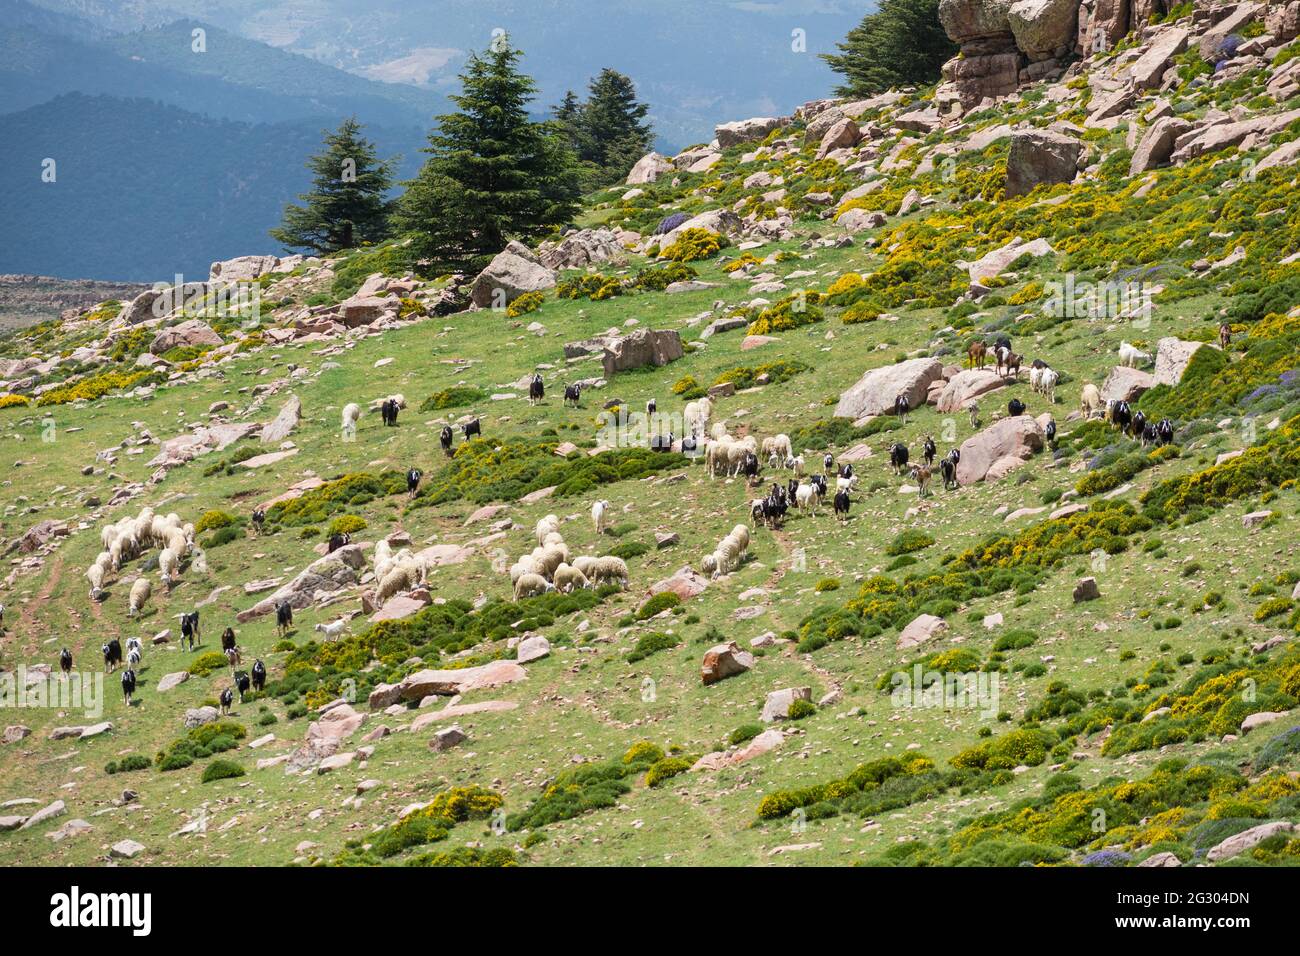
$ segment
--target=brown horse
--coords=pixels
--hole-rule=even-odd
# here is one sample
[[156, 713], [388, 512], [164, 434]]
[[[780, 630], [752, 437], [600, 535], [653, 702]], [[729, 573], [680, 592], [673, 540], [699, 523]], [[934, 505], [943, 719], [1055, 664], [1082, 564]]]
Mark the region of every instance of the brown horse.
[[968, 349], [968, 363], [970, 368], [976, 368], [983, 369], [986, 363], [987, 345], [982, 341], [976, 341], [971, 343]]

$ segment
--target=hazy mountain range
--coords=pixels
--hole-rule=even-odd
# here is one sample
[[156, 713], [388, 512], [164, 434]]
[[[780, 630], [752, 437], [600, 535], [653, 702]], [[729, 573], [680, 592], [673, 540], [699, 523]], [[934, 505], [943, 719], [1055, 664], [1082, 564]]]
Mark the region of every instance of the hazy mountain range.
[[[318, 143], [321, 129], [355, 114], [387, 154], [403, 153], [403, 176], [417, 168], [431, 117], [445, 110], [468, 51], [485, 48], [500, 29], [525, 51], [524, 67], [539, 82], [541, 111], [608, 65], [630, 75], [650, 107], [661, 149], [671, 151], [710, 138], [715, 123], [751, 115], [787, 112], [800, 102], [827, 93], [833, 77], [815, 54], [831, 49], [868, 9], [838, 0], [759, 3], [712, 0], [422, 0], [0, 0], [0, 271], [144, 281], [178, 272], [197, 274], [219, 257], [275, 249], [265, 232], [308, 180], [302, 163]], [[58, 161], [56, 183], [40, 178], [46, 159]]]

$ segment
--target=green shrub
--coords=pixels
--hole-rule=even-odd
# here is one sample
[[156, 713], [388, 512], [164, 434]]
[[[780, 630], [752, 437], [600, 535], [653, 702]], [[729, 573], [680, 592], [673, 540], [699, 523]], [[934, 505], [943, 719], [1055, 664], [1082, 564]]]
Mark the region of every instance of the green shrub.
[[246, 772], [241, 765], [229, 760], [219, 759], [211, 762], [205, 767], [200, 782], [207, 783], [222, 779], [226, 779], [244, 776]]
[[630, 664], [646, 658], [657, 652], [671, 649], [680, 645], [681, 641], [677, 636], [658, 632], [641, 635], [627, 659]]
[[666, 610], [676, 607], [681, 604], [681, 598], [673, 591], [664, 591], [648, 599], [638, 610], [635, 615], [636, 619], [642, 621], [647, 620]]
[[428, 412], [460, 407], [471, 405], [484, 400], [488, 397], [488, 392], [473, 386], [454, 386], [437, 392], [427, 397], [419, 407], [419, 411]]

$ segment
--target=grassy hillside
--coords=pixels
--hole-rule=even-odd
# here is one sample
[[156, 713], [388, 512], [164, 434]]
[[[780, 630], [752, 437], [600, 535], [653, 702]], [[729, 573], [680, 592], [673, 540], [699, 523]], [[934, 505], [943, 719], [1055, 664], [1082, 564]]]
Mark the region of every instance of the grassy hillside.
[[[13, 542], [41, 520], [67, 521], [69, 533], [10, 572], [0, 666], [55, 664], [64, 645], [89, 672], [108, 636], [146, 638], [139, 701], [128, 708], [108, 678], [105, 734], [50, 741], [52, 727], [90, 722], [77, 713], [5, 712], [32, 735], [0, 748], [0, 800], [66, 801], [65, 817], [0, 836], [0, 863], [89, 864], [127, 836], [145, 844], [147, 864], [529, 864], [1133, 864], [1165, 852], [1193, 864], [1229, 837], [1269, 821], [1300, 821], [1297, 519], [1300, 515], [1300, 318], [1300, 220], [1292, 166], [1258, 169], [1259, 160], [1300, 133], [1295, 123], [1251, 143], [1130, 177], [1131, 132], [1145, 129], [1142, 100], [1119, 123], [1077, 132], [1092, 153], [1079, 179], [1005, 198], [1007, 138], [962, 147], [1001, 124], [1082, 123], [1091, 89], [1068, 80], [968, 117], [963, 130], [915, 135], [895, 122], [917, 99], [861, 105], [856, 122], [879, 131], [848, 157], [818, 159], [803, 121], [728, 151], [708, 172], [671, 174], [626, 199], [622, 187], [591, 198], [582, 222], [626, 227], [642, 235], [576, 299], [547, 292], [535, 311], [422, 314], [441, 284], [417, 285], [392, 328], [270, 345], [309, 306], [332, 306], [374, 271], [402, 275], [401, 249], [367, 250], [262, 280], [268, 308], [260, 331], [227, 314], [211, 324], [237, 349], [174, 353], [172, 369], [127, 379], [147, 341], [119, 330], [101, 365], [57, 364], [43, 398], [0, 400], [12, 461], [0, 533]], [[785, 432], [811, 463], [865, 443], [850, 519], [795, 514], [771, 530], [748, 522], [753, 489], [672, 456], [654, 470], [627, 449], [594, 457], [605, 405], [680, 413], [689, 394], [723, 380], [743, 386], [716, 403], [714, 419], [763, 437]], [[341, 515], [363, 543], [404, 532], [415, 548], [457, 544], [465, 560], [430, 571], [431, 606], [403, 622], [370, 626], [355, 587], [299, 613], [286, 643], [271, 618], [235, 619], [269, 592], [244, 593], [250, 582], [292, 579]], [[831, 416], [834, 404], [867, 371], [922, 356], [962, 365], [969, 341], [999, 336], [1063, 373], [1054, 405], [1020, 378], [980, 398], [981, 423], [928, 406], [858, 424]], [[515, 683], [467, 691], [455, 705], [493, 704], [408, 729], [446, 701], [375, 713], [341, 748], [358, 756], [342, 770], [294, 773], [256, 761], [297, 751], [322, 706], [345, 694], [365, 713], [368, 692], [426, 667], [458, 668], [511, 658], [524, 633], [546, 636], [552, 648]], [[888, 466], [888, 445], [935, 437], [941, 455], [1005, 416], [1011, 398], [1057, 421], [1057, 441], [1002, 478], [921, 495]], [[1174, 442], [1157, 451], [1077, 413], [1082, 390], [1110, 376], [1122, 341], [1154, 353], [1162, 338], [1209, 342], [1226, 321], [1233, 335], [1223, 354], [1204, 346], [1178, 384], [1150, 389], [1133, 405], [1174, 425]], [[111, 577], [105, 601], [90, 602], [83, 572], [100, 550], [99, 528], [148, 504], [192, 522], [216, 510], [237, 520], [197, 536], [207, 560], [165, 595], [147, 555]], [[631, 284], [661, 250], [651, 233], [664, 216], [726, 207], [768, 221], [789, 210], [788, 236], [690, 262], [704, 287], [678, 292]], [[552, 512], [575, 553], [626, 555], [630, 588], [514, 602], [505, 567], [536, 544], [534, 523]], [[225, 626], [271, 670], [269, 692], [234, 707], [216, 755], [201, 747], [188, 766], [163, 770], [186, 710], [217, 699], [231, 675], [204, 662]], [[209, 421], [268, 422], [291, 393], [303, 404], [287, 457], [251, 469], [241, 462], [281, 447], [249, 439], [172, 469], [118, 506], [112, 496], [152, 477], [157, 443]], [[618, 373], [568, 408], [562, 385], [602, 377], [596, 359], [564, 360], [563, 344], [637, 326], [680, 331], [688, 354], [665, 367]], [[701, 559], [737, 521], [752, 524], [751, 559], [681, 605], [644, 609], [652, 584]], [[891, 676], [917, 665], [948, 677], [977, 672], [999, 688], [990, 706], [912, 706], [891, 694]], [[1052, 304], [1051, 283], [1123, 281], [1154, 274], [1150, 315], [1064, 313]], [[2, 357], [56, 357], [103, 341], [119, 310], [111, 306], [3, 343]], [[717, 769], [693, 769], [702, 754], [743, 753], [771, 690], [809, 687], [812, 706], [782, 722], [776, 749]], [[1266, 69], [1230, 89], [1189, 76], [1165, 95], [1192, 120], [1231, 100], [1269, 116], [1300, 103], [1261, 101]], [[964, 265], [1016, 238], [1048, 240], [1052, 254], [1019, 257], [974, 290]], [[408, 404], [394, 429], [365, 414], [352, 442], [340, 434], [340, 410], [398, 392]], [[751, 670], [703, 685], [704, 651], [727, 639], [756, 654]], [[1223, 864], [1283, 865], [1296, 860], [1300, 842], [1284, 830]], [[253, 508], [311, 477], [337, 482], [271, 512], [260, 536], [246, 522]], [[920, 613], [942, 617], [948, 628], [922, 647], [899, 648], [899, 635]], [[444, 458], [437, 433], [473, 415], [484, 437]], [[196, 653], [176, 646], [177, 615], [202, 604], [204, 641]], [[127, 591], [140, 573], [154, 579], [155, 595], [140, 619], [127, 617]], [[883, 212], [883, 224], [851, 234], [824, 210]], [[323, 644], [313, 626], [353, 613], [350, 636]], [[612, 505], [611, 532], [597, 537], [588, 513], [598, 497]], [[52, 842], [47, 835], [73, 817], [89, 821], [92, 832]], [[736, 313], [750, 326], [701, 338], [708, 323]], [[451, 723], [469, 739], [440, 752], [429, 741]], [[884, 180], [877, 190], [843, 201], [864, 179], [856, 159]], [[534, 407], [520, 382], [540, 370], [548, 395]], [[1077, 604], [1071, 594], [1082, 577], [1095, 578], [1101, 597]], [[408, 499], [398, 475], [422, 468], [424, 493]], [[244, 775], [203, 782], [216, 760], [232, 761]], [[187, 682], [159, 694], [160, 677], [187, 670]], [[524, 493], [544, 483], [556, 492], [526, 504]]]

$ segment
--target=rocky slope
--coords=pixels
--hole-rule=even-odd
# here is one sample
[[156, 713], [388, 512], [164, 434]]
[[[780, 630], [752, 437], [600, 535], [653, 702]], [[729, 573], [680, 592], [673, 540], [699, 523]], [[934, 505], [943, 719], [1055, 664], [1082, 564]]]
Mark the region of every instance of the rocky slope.
[[[7, 719], [0, 756], [0, 858], [56, 864], [127, 856], [146, 862], [602, 864], [782, 863], [1143, 865], [1285, 864], [1296, 856], [1300, 807], [1300, 563], [1294, 526], [1300, 506], [1300, 212], [1293, 203], [1300, 110], [1295, 5], [1198, 5], [1168, 9], [1025, 3], [944, 4], [944, 24], [964, 48], [940, 86], [723, 123], [710, 144], [640, 161], [626, 184], [591, 197], [576, 228], [533, 250], [513, 243], [480, 275], [417, 279], [394, 244], [322, 260], [253, 256], [214, 264], [206, 283], [96, 305], [40, 334], [4, 340], [0, 413], [17, 469], [6, 485], [3, 666], [36, 688], [65, 644], [90, 672], [106, 637], [143, 638], [145, 670], [135, 706], [110, 691], [103, 712], [33, 707]], [[751, 520], [751, 501], [790, 473], [765, 459], [761, 484], [707, 473], [680, 440], [705, 395], [732, 437], [787, 438], [810, 472], [829, 454], [858, 473], [847, 520], [794, 510], [773, 527]], [[194, 525], [173, 589], [161, 587], [156, 546], [124, 558], [91, 601], [82, 574], [104, 547], [103, 530], [146, 507]], [[551, 530], [577, 555], [618, 559], [570, 594], [515, 592], [510, 572]], [[265, 693], [217, 713], [231, 677], [215, 636], [227, 626], [271, 674]], [[961, 454], [951, 483], [890, 467], [895, 442], [920, 462], [926, 438]], [[1006, 337], [1024, 362], [1017, 376], [968, 360], [970, 346]], [[1153, 423], [1152, 434], [1124, 435], [1101, 415], [1113, 399]], [[202, 646], [178, 647], [175, 616], [200, 607]], [[656, 452], [638, 412], [652, 399], [672, 436]], [[128, 594], [142, 577], [155, 588], [140, 618], [128, 613]], [[281, 635], [271, 612], [281, 599], [294, 604], [295, 630]], [[1033, 388], [1035, 358], [1057, 372], [1054, 394]], [[456, 427], [476, 420], [483, 436], [467, 444]], [[396, 428], [378, 414], [385, 398], [399, 406]]]

